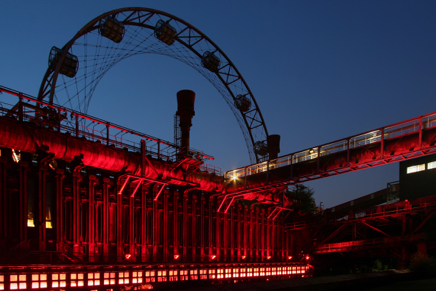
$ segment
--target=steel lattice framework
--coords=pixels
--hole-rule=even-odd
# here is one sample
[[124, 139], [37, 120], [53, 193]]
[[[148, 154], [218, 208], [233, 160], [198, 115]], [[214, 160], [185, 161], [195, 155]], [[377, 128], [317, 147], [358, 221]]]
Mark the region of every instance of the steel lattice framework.
[[[39, 100], [48, 99], [50, 105], [54, 102], [81, 112], [86, 113], [92, 96], [99, 82], [110, 68], [119, 62], [133, 56], [143, 54], [156, 54], [168, 56], [183, 62], [196, 70], [212, 83], [223, 97], [234, 114], [241, 128], [249, 153], [251, 162], [267, 160], [267, 129], [258, 105], [250, 89], [240, 73], [231, 61], [219, 47], [201, 31], [185, 21], [170, 14], [161, 11], [145, 8], [123, 8], [104, 13], [88, 23], [61, 49], [53, 47], [50, 57], [49, 66], [43, 79], [38, 96]], [[107, 24], [108, 19], [115, 22], [121, 26], [118, 37], [102, 33]], [[76, 65], [69, 73], [65, 71], [64, 63]]]

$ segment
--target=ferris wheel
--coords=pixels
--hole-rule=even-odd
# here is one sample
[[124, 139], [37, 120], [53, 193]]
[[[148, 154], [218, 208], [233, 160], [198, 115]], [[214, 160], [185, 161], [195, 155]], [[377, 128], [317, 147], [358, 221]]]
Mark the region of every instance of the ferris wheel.
[[247, 146], [251, 163], [260, 162], [268, 159], [267, 130], [263, 117], [251, 91], [242, 76], [232, 62], [217, 45], [198, 29], [180, 18], [164, 12], [147, 8], [128, 7], [110, 11], [99, 16], [88, 23], [67, 43], [62, 48], [52, 47], [49, 57], [48, 68], [42, 81], [38, 95], [38, 99], [68, 107], [83, 113], [87, 113], [91, 98], [99, 82], [112, 67], [123, 60], [136, 55], [147, 54], [155, 54], [167, 56], [180, 61], [192, 67], [207, 79], [220, 93], [234, 114], [241, 129]]

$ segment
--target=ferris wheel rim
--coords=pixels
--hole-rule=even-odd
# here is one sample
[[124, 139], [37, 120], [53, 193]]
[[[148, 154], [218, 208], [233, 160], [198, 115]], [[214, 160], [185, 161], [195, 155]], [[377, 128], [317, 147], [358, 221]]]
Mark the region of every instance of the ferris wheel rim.
[[[98, 22], [107, 17], [130, 11], [133, 13], [143, 12], [155, 14], [164, 16], [183, 24], [188, 28], [193, 30], [197, 33], [215, 48], [215, 52], [219, 52], [226, 60], [230, 71], [230, 67], [237, 75], [236, 80], [240, 80], [244, 86], [253, 102], [254, 108], [249, 112], [254, 112], [254, 117], [249, 116], [239, 109], [235, 110], [226, 98], [222, 96], [226, 101], [236, 118], [241, 128], [248, 150], [250, 159], [253, 163], [253, 154], [256, 162], [265, 160], [265, 155], [263, 157], [256, 152], [256, 143], [263, 142], [266, 146], [268, 133], [264, 120], [257, 102], [255, 98], [242, 75], [233, 63], [223, 51], [206, 35], [196, 27], [176, 16], [166, 12], [150, 8], [138, 7], [126, 7], [109, 11], [98, 16], [90, 21], [77, 32], [72, 39], [65, 44], [62, 48], [63, 53], [59, 61], [60, 64], [65, 60], [66, 56], [76, 40], [98, 28]], [[38, 96], [38, 100], [43, 100], [49, 93], [49, 102], [53, 104], [53, 95], [54, 97], [57, 82], [60, 72], [60, 65], [57, 65], [55, 70], [48, 68], [41, 84]], [[250, 123], [256, 122], [256, 128], [260, 127], [264, 136], [264, 140], [256, 140], [253, 135], [252, 131], [255, 127], [250, 127]], [[237, 97], [229, 87], [220, 74], [222, 72], [218, 71], [215, 73], [232, 97], [234, 102]], [[188, 45], [176, 37], [177, 41], [189, 49], [199, 57], [202, 57], [193, 47]], [[246, 133], [243, 127], [239, 120], [242, 115], [245, 126]], [[137, 25], [137, 24], [129, 22], [124, 22], [125, 25]], [[249, 136], [251, 144], [247, 141], [246, 132]], [[151, 26], [141, 25], [146, 28], [155, 29]], [[237, 111], [239, 111], [241, 116], [237, 116]]]

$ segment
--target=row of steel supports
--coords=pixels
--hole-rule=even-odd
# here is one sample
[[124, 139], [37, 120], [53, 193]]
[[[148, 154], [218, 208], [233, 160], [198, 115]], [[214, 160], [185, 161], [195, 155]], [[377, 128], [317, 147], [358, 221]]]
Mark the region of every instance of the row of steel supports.
[[298, 249], [302, 249], [304, 245], [309, 246], [308, 252], [315, 254], [318, 259], [326, 261], [327, 257], [336, 253], [344, 257], [397, 257], [397, 268], [405, 268], [413, 253], [420, 253], [427, 256], [427, 251], [435, 247], [434, 240], [434, 226], [436, 222], [434, 216], [436, 209], [436, 196], [428, 196], [409, 201], [404, 201], [363, 209], [356, 213], [350, 211], [349, 214], [325, 215], [318, 220], [307, 224], [303, 227], [288, 227], [293, 234], [293, 238]]
[[37, 156], [21, 152], [19, 161], [13, 161], [10, 149], [2, 148], [0, 167], [0, 197], [1, 201], [0, 222], [0, 237], [5, 250], [12, 248], [31, 251], [47, 258], [49, 253], [53, 260], [77, 262], [191, 262], [226, 261], [230, 262], [247, 261], [286, 261], [293, 253], [290, 232], [286, 231], [280, 219], [268, 219], [271, 210], [238, 202], [232, 205], [226, 213], [216, 212], [220, 201], [210, 197], [210, 193], [185, 186], [169, 185], [163, 186], [157, 183], [135, 180], [124, 185], [115, 173], [84, 167], [80, 160], [69, 163], [58, 160], [57, 167], [49, 167], [50, 158], [45, 158], [43, 153]]

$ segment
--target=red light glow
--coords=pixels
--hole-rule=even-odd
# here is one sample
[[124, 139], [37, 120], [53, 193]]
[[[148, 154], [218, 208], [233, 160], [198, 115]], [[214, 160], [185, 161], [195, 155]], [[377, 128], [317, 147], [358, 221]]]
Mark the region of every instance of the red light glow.
[[293, 256], [288, 256], [288, 260], [292, 260]]
[[211, 258], [212, 260], [216, 259], [216, 255], [212, 255]]
[[176, 260], [181, 256], [178, 255], [174, 255], [174, 259]]
[[131, 258], [131, 254], [126, 254], [125, 257], [126, 260], [129, 260]]

